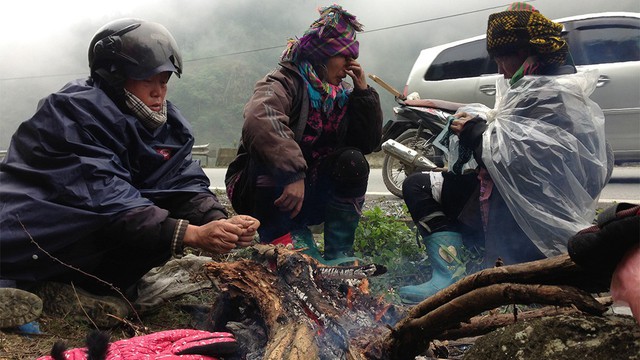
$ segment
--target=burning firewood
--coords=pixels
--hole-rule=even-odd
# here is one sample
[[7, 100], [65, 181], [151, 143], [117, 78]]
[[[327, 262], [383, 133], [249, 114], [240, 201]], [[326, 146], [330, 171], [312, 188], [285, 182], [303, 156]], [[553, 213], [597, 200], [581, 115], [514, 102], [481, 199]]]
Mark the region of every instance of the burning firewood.
[[245, 344], [242, 357], [249, 359], [412, 359], [426, 350], [433, 341], [480, 334], [515, 321], [517, 313], [508, 318], [504, 315], [476, 316], [486, 311], [510, 304], [544, 304], [564, 307], [565, 310], [551, 308], [519, 314], [522, 319], [561, 311], [580, 311], [591, 314], [600, 315], [607, 309], [587, 292], [593, 290], [593, 277], [579, 267], [566, 255], [523, 264], [498, 267], [481, 271], [466, 277], [407, 311], [369, 295], [366, 279], [385, 270], [375, 265], [343, 267], [326, 267], [299, 251], [266, 245], [255, 245], [256, 259], [221, 263], [210, 263], [205, 267], [222, 294], [214, 306], [211, 317], [212, 330], [227, 329], [233, 331], [241, 347]]
[[375, 265], [340, 267], [328, 267], [297, 251], [269, 245], [256, 245], [258, 261], [244, 260], [228, 263], [210, 263], [206, 265], [206, 270], [223, 294], [214, 306], [211, 322], [218, 328], [232, 326], [242, 348], [242, 327], [246, 327], [246, 343], [262, 345], [245, 351], [246, 358], [277, 359], [365, 359], [361, 352], [368, 343], [362, 339], [371, 334], [381, 335], [386, 327], [384, 321], [391, 324], [397, 320], [389, 318], [396, 314], [394, 307], [375, 299], [367, 294], [368, 289], [359, 287], [368, 276], [376, 275], [385, 270]]

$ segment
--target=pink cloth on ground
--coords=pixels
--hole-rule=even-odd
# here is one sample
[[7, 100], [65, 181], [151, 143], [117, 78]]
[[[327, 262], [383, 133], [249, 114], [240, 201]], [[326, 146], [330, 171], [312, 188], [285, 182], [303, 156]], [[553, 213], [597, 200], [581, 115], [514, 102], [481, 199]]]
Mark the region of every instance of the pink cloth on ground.
[[[187, 329], [177, 329], [173, 330], [163, 331], [143, 336], [139, 336], [114, 342], [109, 345], [108, 352], [105, 359], [107, 360], [143, 359], [152, 360], [217, 360], [217, 357], [196, 354], [190, 355], [176, 355], [180, 352], [193, 347], [215, 347], [215, 344], [225, 345], [222, 343], [235, 343], [235, 339], [232, 334], [224, 332], [211, 332], [199, 330]], [[75, 348], [64, 352], [65, 359], [70, 360], [87, 360], [87, 348]], [[38, 357], [38, 360], [54, 360], [51, 356]]]

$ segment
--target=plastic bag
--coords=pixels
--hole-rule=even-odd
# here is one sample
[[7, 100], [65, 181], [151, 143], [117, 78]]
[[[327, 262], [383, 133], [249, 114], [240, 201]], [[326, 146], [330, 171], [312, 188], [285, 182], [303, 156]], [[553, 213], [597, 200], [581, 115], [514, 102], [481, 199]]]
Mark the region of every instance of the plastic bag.
[[[475, 169], [478, 165], [473, 156], [472, 149], [468, 149], [460, 146], [459, 141], [459, 137], [450, 130], [450, 125], [455, 118], [453, 115], [448, 117], [447, 123], [442, 131], [438, 135], [434, 141], [434, 145], [443, 151], [448, 163], [448, 171], [457, 174], [462, 174], [469, 170]], [[462, 106], [458, 109], [456, 113], [465, 112], [474, 116], [479, 116], [486, 120], [487, 116], [491, 109], [483, 104], [477, 103], [473, 103]]]
[[595, 216], [595, 210], [600, 192], [606, 183], [607, 173], [607, 160], [604, 130], [604, 115], [598, 105], [588, 97], [594, 91], [598, 76], [596, 71], [557, 76], [526, 76], [511, 87], [505, 79], [497, 81], [496, 107], [488, 115], [488, 128], [483, 135], [483, 162], [517, 222], [527, 235], [546, 256], [553, 256], [565, 253], [567, 240], [575, 233], [591, 224]]

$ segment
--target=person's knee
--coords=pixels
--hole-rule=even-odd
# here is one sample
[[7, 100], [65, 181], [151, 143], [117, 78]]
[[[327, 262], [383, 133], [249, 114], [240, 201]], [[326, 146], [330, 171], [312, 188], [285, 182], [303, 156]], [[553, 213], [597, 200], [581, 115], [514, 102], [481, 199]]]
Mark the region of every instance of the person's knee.
[[340, 154], [336, 159], [331, 173], [331, 177], [335, 185], [336, 193], [341, 196], [346, 197], [358, 197], [363, 196], [366, 192], [370, 170], [369, 164], [363, 153], [356, 149], [347, 149]]
[[425, 192], [426, 190], [430, 191], [431, 187], [431, 183], [429, 174], [420, 172], [409, 175], [404, 181], [402, 186], [403, 196], [404, 199], [410, 198], [418, 192]]
[[333, 178], [337, 180], [360, 180], [368, 177], [370, 169], [368, 161], [362, 153], [356, 149], [346, 149], [337, 157], [332, 173]]

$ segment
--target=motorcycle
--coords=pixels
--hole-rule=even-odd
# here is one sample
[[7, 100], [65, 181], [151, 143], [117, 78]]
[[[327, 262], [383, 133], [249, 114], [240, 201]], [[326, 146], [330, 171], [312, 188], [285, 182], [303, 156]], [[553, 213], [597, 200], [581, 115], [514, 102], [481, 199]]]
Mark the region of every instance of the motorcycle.
[[402, 184], [406, 177], [415, 172], [442, 169], [446, 168], [446, 159], [443, 151], [434, 145], [434, 141], [444, 128], [449, 118], [462, 104], [442, 100], [428, 99], [408, 99], [375, 75], [369, 75], [372, 79], [393, 94], [399, 106], [393, 108], [395, 118], [387, 121], [383, 128], [383, 135], [380, 148], [384, 153], [382, 168], [382, 178], [387, 189], [396, 196], [402, 198]]

